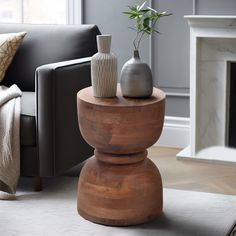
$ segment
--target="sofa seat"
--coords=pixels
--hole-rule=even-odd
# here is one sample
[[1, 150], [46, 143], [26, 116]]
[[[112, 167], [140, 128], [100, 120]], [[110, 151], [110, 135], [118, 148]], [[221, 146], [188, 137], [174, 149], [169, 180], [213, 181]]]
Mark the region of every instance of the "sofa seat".
[[22, 93], [21, 102], [21, 115], [20, 120], [21, 118], [20, 125], [21, 123], [20, 130], [20, 142], [21, 146], [36, 146], [36, 121], [35, 117], [36, 112], [35, 99], [35, 92], [24, 92]]

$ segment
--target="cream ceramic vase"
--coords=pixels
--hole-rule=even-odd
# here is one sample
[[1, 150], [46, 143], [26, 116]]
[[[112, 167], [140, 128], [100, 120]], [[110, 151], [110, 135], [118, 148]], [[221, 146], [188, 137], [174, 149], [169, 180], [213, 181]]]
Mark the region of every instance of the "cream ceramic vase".
[[98, 53], [92, 56], [91, 63], [91, 74], [93, 91], [93, 95], [96, 97], [114, 97], [116, 96], [117, 86], [117, 59], [115, 55], [111, 53], [110, 54], [111, 40], [111, 35], [98, 35], [97, 38]]

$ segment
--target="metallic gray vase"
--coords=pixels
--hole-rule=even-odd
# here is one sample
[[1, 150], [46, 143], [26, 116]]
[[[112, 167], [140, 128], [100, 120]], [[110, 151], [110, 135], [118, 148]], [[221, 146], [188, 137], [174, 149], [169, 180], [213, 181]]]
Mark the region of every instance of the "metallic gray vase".
[[134, 50], [134, 54], [132, 58], [124, 64], [124, 65], [121, 71], [121, 77], [120, 81], [121, 89], [123, 96], [128, 97], [139, 98], [148, 97], [152, 95], [153, 89], [153, 84], [152, 73], [150, 68], [149, 65], [141, 61], [140, 59], [138, 50]]

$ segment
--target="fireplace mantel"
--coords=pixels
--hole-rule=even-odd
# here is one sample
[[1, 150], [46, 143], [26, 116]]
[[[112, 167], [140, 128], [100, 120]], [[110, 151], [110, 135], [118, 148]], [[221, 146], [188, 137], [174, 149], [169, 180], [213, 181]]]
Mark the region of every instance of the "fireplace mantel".
[[209, 161], [216, 161], [236, 163], [236, 149], [226, 147], [228, 129], [227, 131], [228, 92], [229, 88], [228, 77], [228, 68], [229, 62], [236, 62], [236, 16], [206, 16], [196, 15], [194, 16], [184, 16], [190, 27], [190, 146], [181, 151], [177, 156], [181, 158], [191, 158]]
[[208, 15], [187, 15], [183, 17], [188, 20], [188, 24], [190, 27], [207, 28], [207, 27], [214, 28], [236, 28], [236, 16], [226, 16]]

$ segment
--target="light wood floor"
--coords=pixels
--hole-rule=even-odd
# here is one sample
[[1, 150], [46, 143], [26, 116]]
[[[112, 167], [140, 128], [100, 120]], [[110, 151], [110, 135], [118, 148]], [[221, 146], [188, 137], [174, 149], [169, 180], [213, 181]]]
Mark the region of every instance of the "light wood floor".
[[236, 195], [236, 166], [234, 166], [197, 162], [191, 161], [187, 161], [176, 159], [176, 154], [182, 149], [171, 148], [157, 147], [153, 147], [148, 150], [149, 152], [149, 157], [158, 167], [161, 173], [162, 178], [164, 187], [170, 187], [170, 188], [187, 190], [207, 192], [227, 194]]

